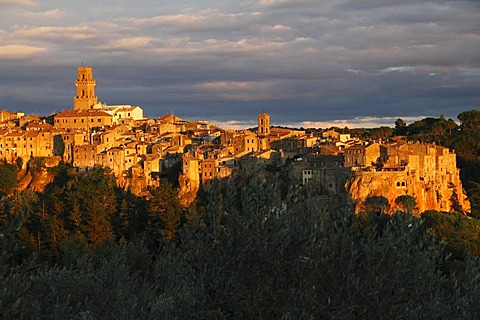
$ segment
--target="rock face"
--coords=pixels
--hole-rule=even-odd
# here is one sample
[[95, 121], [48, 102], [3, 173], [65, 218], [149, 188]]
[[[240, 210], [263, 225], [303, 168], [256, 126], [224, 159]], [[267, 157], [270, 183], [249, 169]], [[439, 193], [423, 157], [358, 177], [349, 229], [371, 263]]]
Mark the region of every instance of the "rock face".
[[456, 156], [455, 152], [444, 147], [433, 144], [415, 143], [410, 143], [380, 146], [379, 160], [384, 166], [378, 171], [372, 167], [360, 167], [352, 172], [352, 177], [346, 182], [346, 189], [354, 203], [356, 212], [362, 211], [362, 205], [368, 197], [384, 197], [388, 202], [390, 211], [394, 212], [397, 208], [395, 201], [398, 196], [407, 195], [416, 198], [416, 204], [419, 213], [426, 210], [449, 211], [457, 211], [470, 212], [470, 204], [463, 190], [459, 175], [459, 170], [456, 166]]
[[[50, 172], [50, 169], [58, 166], [61, 160], [61, 157], [45, 157], [41, 158], [33, 158], [29, 160], [25, 167], [20, 170], [17, 175], [18, 184], [16, 189], [20, 191], [24, 190], [28, 188], [38, 192], [43, 192], [47, 184], [48, 184], [54, 180], [54, 174]], [[158, 181], [150, 179], [150, 185], [147, 184], [147, 180], [143, 168], [139, 165], [131, 167], [131, 174], [123, 176], [116, 176], [116, 185], [123, 190], [128, 191], [137, 196], [148, 195], [148, 187], [154, 188], [158, 186]]]
[[152, 179], [150, 187], [147, 183], [147, 180], [143, 169], [140, 165], [136, 165], [131, 168], [131, 172], [128, 176], [124, 176], [116, 177], [116, 182], [118, 187], [133, 194], [138, 196], [147, 195], [147, 191], [148, 187], [154, 188], [158, 186], [158, 181]]
[[184, 175], [180, 175], [179, 178], [179, 195], [180, 201], [183, 207], [187, 207], [194, 201], [200, 186], [200, 184], [199, 180], [191, 179], [187, 177], [189, 176]]
[[416, 205], [420, 213], [426, 210], [448, 211], [459, 210], [466, 212], [470, 212], [470, 204], [462, 188], [462, 184], [458, 177], [458, 170], [455, 170], [457, 174], [452, 176], [448, 181], [444, 175], [439, 175], [434, 179], [426, 181], [421, 179], [415, 173], [405, 170], [394, 172], [355, 172], [346, 184], [346, 189], [355, 205], [355, 210], [357, 213], [362, 211], [362, 205], [367, 198], [375, 196], [380, 196], [387, 199], [390, 207], [389, 212], [395, 212], [398, 208], [394, 201], [401, 195], [409, 195], [416, 198]]
[[47, 184], [53, 181], [54, 175], [49, 172], [49, 169], [58, 166], [62, 158], [58, 156], [49, 157], [35, 158], [30, 159], [26, 165], [26, 167], [19, 171], [17, 175], [18, 183], [17, 190], [25, 190], [27, 187], [37, 192], [43, 192]]

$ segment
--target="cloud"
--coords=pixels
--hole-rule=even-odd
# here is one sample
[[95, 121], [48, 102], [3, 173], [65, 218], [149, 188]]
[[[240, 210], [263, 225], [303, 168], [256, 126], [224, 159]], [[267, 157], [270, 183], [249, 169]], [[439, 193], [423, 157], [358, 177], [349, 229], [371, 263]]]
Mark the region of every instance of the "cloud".
[[229, 81], [219, 81], [215, 82], [208, 82], [199, 84], [194, 87], [204, 90], [211, 91], [248, 91], [255, 90], [255, 91], [268, 89], [274, 86], [276, 82], [268, 81], [270, 82], [249, 81], [251, 82]]
[[[21, 104], [28, 110], [38, 106], [37, 101], [51, 101], [45, 105], [58, 106], [70, 105], [76, 68], [79, 61], [86, 61], [93, 66], [100, 98], [109, 102], [139, 104], [150, 116], [173, 110], [179, 114], [210, 117], [217, 121], [256, 119], [259, 110], [265, 109], [279, 123], [300, 123], [305, 120], [327, 122], [342, 118], [350, 125], [355, 117], [394, 117], [400, 113], [406, 116], [424, 114], [454, 116], [464, 109], [478, 103], [480, 57], [478, 52], [480, 40], [478, 17], [480, 2], [468, 1], [433, 1], [347, 0], [329, 1], [307, 0], [270, 0], [161, 2], [146, 0], [137, 6], [125, 6], [126, 1], [88, 1], [84, 2], [32, 1], [13, 2], [0, 0], [0, 5], [6, 8], [0, 24], [0, 58], [0, 67], [5, 74], [16, 76], [0, 79], [0, 87], [10, 87], [15, 84], [21, 93], [23, 82], [32, 85], [31, 79], [42, 80], [33, 82], [46, 92], [49, 86], [63, 90], [57, 94], [46, 94], [42, 97], [25, 97]], [[2, 103], [19, 105], [18, 95], [8, 96], [3, 90], [0, 96]]]
[[242, 31], [240, 30], [247, 29], [259, 19], [258, 14], [245, 12], [235, 13], [231, 13], [223, 12], [217, 9], [207, 9], [194, 12], [182, 12], [174, 14], [164, 14], [146, 18], [125, 17], [120, 19], [119, 21], [139, 27], [144, 28], [152, 28], [152, 30], [162, 30], [174, 32], [192, 32], [196, 33], [209, 32], [218, 32], [232, 30]]
[[0, 47], [0, 59], [11, 60], [19, 60], [36, 55], [40, 53], [43, 53], [47, 51], [45, 48], [35, 47], [24, 45], [5, 45]]
[[403, 117], [356, 117], [349, 119], [338, 119], [331, 121], [304, 121], [290, 124], [295, 127], [314, 128], [324, 128], [337, 127], [342, 128], [346, 127], [351, 128], [372, 128], [376, 127], [385, 126], [394, 127], [395, 122], [397, 118], [401, 118], [405, 121], [410, 122], [414, 122], [427, 117], [422, 115], [413, 117], [409, 116]]
[[58, 9], [44, 10], [46, 11], [29, 12], [25, 15], [31, 18], [53, 19], [59, 19], [65, 16], [65, 12], [64, 11], [57, 8]]
[[232, 130], [241, 130], [257, 126], [256, 118], [255, 120], [249, 121], [240, 121], [236, 120], [218, 121], [212, 123], [222, 128]]
[[149, 45], [152, 39], [149, 37], [125, 37], [127, 38], [114, 39], [107, 42], [108, 43], [101, 44], [97, 47], [101, 50], [111, 51], [136, 50], [146, 47]]
[[64, 27], [52, 26], [30, 27], [26, 26], [15, 26], [15, 30], [11, 34], [12, 38], [19, 40], [23, 39], [24, 40], [36, 41], [41, 40], [50, 40], [57, 39], [61, 38], [74, 41], [92, 38], [95, 36], [95, 29], [91, 26], [82, 25], [84, 26], [68, 26]]
[[388, 67], [381, 70], [380, 69], [380, 73], [391, 72], [410, 72], [415, 71], [415, 67], [411, 66], [401, 66], [397, 67]]
[[33, 7], [36, 5], [34, 1], [30, 0], [0, 0], [0, 7], [5, 6], [9, 6], [28, 7]]

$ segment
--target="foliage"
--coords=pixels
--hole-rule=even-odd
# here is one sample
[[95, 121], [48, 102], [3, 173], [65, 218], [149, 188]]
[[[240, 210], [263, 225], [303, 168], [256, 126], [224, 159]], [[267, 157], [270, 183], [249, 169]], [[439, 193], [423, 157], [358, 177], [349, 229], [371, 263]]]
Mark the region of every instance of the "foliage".
[[480, 220], [476, 218], [470, 217], [458, 212], [447, 213], [443, 213], [435, 211], [427, 211], [421, 214], [426, 221], [426, 225], [429, 229], [430, 234], [444, 240], [448, 243], [450, 250], [454, 253], [457, 258], [464, 259], [468, 254], [480, 257]]
[[169, 182], [161, 181], [158, 187], [151, 191], [152, 197], [149, 203], [149, 214], [151, 223], [150, 227], [154, 236], [158, 237], [159, 235], [163, 235], [170, 240], [174, 239], [180, 224], [180, 219], [182, 211], [181, 208], [180, 200], [174, 188]]
[[389, 212], [390, 206], [388, 201], [389, 200], [382, 196], [371, 196], [366, 198], [362, 204], [363, 210], [365, 212], [370, 213], [385, 214]]
[[395, 129], [394, 131], [395, 135], [401, 136], [405, 134], [407, 130], [407, 126], [406, 122], [402, 119], [401, 118], [397, 118], [395, 122]]
[[371, 138], [377, 140], [384, 140], [388, 139], [392, 135], [394, 131], [392, 128], [385, 126], [380, 126], [382, 127], [372, 129], [371, 132]]
[[0, 196], [3, 195], [8, 194], [13, 191], [17, 184], [17, 179], [16, 175], [17, 171], [17, 167], [4, 161], [0, 163]]
[[418, 214], [417, 209], [416, 198], [412, 196], [408, 195], [400, 195], [402, 196], [398, 196], [395, 200], [396, 205], [399, 206], [400, 210], [408, 214]]
[[[92, 182], [108, 196], [101, 200], [109, 203], [111, 187], [108, 172], [98, 171], [90, 176], [73, 174], [56, 185], [48, 188], [48, 192], [66, 199], [60, 211], [52, 213], [50, 194], [45, 195], [46, 209], [42, 212], [42, 196], [34, 202], [31, 222], [26, 223], [29, 209], [21, 210], [1, 226], [0, 280], [4, 289], [0, 291], [0, 306], [3, 318], [30, 319], [305, 319], [321, 318], [364, 319], [394, 318], [447, 319], [477, 319], [480, 288], [478, 274], [478, 261], [467, 253], [461, 260], [453, 259], [444, 243], [435, 239], [431, 220], [400, 213], [390, 216], [374, 214], [355, 216], [346, 206], [332, 211], [325, 210], [324, 198], [308, 186], [291, 188], [284, 192], [280, 176], [259, 172], [254, 176], [238, 176], [215, 182], [191, 208], [187, 219], [177, 210], [174, 187], [166, 183], [152, 193], [153, 197], [149, 205], [117, 190], [113, 192], [114, 204], [105, 207], [84, 206], [84, 196], [99, 196]], [[55, 260], [45, 260], [46, 251], [31, 251], [23, 234], [23, 226], [31, 232], [39, 220], [51, 221], [53, 217], [64, 223], [65, 236], [56, 247]], [[79, 203], [80, 227], [93, 211], [107, 212], [113, 236], [96, 244], [91, 241], [89, 233], [68, 220], [75, 200]], [[175, 237], [165, 237], [160, 246], [151, 246], [141, 228], [152, 228], [151, 214], [163, 215], [168, 209], [174, 212]], [[463, 266], [451, 273], [447, 267], [458, 260]], [[167, 224], [160, 219], [158, 228], [169, 231]], [[450, 218], [439, 214], [437, 221]]]
[[[447, 319], [479, 319], [480, 285], [478, 257], [480, 253], [479, 222], [475, 214], [480, 206], [480, 136], [477, 111], [459, 114], [460, 128], [452, 120], [429, 118], [408, 124], [397, 119], [394, 133], [404, 132], [411, 139], [440, 143], [457, 150], [464, 183], [468, 190], [474, 214], [426, 212], [416, 217], [415, 197], [401, 196], [395, 200], [400, 211], [390, 216], [383, 214], [390, 211], [383, 197], [369, 197], [363, 205], [368, 214], [356, 215], [346, 206], [333, 208], [321, 191], [313, 185], [289, 186], [277, 170], [260, 171], [251, 176], [240, 175], [213, 182], [208, 191], [203, 189], [190, 207], [182, 211], [175, 186], [164, 181], [151, 192], [151, 199], [140, 198], [118, 189], [108, 169], [98, 167], [82, 174], [64, 163], [53, 169], [54, 180], [41, 195], [29, 190], [14, 193], [12, 185], [0, 190], [6, 196], [1, 199], [0, 246], [0, 307], [4, 318], [37, 319], [231, 319], [302, 319], [325, 318], [362, 319], [394, 318]], [[392, 134], [391, 129], [360, 130], [350, 132], [384, 139]], [[0, 165], [0, 172], [16, 172], [16, 166]], [[167, 170], [163, 176], [175, 180], [175, 175]], [[0, 186], [9, 185], [7, 179], [0, 179]]]

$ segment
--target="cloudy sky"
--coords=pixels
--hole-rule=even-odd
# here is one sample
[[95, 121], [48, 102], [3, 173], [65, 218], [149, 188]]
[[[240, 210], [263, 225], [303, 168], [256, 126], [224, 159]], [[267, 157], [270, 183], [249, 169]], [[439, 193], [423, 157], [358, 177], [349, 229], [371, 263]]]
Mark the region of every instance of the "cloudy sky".
[[272, 124], [289, 124], [324, 127], [329, 125], [368, 126], [384, 123], [392, 125], [398, 116], [410, 121], [419, 117], [444, 115], [456, 119], [457, 113], [480, 107], [480, 1], [406, 0], [226, 0], [169, 1], [92, 0], [74, 1], [52, 0], [0, 0], [0, 109], [16, 110], [43, 115], [72, 108], [78, 64], [93, 66], [97, 97], [109, 105], [122, 104], [139, 105], [150, 118], [172, 113], [186, 119], [208, 119], [215, 123], [233, 127], [251, 126], [260, 112], [270, 113]]

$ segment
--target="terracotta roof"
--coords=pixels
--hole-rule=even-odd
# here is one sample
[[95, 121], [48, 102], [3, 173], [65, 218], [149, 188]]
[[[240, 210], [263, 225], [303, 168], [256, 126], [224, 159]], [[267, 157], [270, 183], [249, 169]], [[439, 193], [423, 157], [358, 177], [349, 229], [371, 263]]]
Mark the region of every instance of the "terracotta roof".
[[61, 112], [54, 116], [57, 117], [79, 117], [98, 116], [105, 116], [112, 117], [112, 115], [102, 110], [96, 109], [89, 109], [85, 110], [66, 110]]
[[26, 132], [22, 131], [13, 131], [9, 133], [5, 136], [9, 136], [20, 137], [24, 135], [25, 135]]
[[28, 131], [25, 136], [28, 137], [35, 137], [39, 136], [40, 133], [37, 131]]

